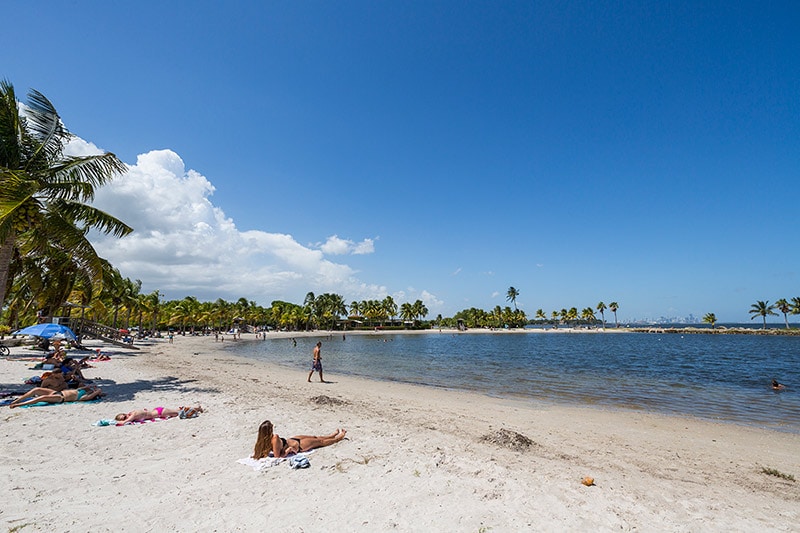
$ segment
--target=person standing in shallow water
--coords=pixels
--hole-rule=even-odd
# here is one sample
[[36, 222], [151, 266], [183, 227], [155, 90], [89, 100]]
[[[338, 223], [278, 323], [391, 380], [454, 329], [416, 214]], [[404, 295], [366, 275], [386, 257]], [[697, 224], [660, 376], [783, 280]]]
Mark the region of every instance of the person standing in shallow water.
[[311, 382], [311, 378], [315, 371], [318, 371], [320, 376], [320, 382], [324, 382], [323, 376], [323, 372], [321, 360], [321, 349], [322, 343], [320, 340], [315, 346], [313, 350], [313, 356], [312, 367], [310, 372], [308, 376], [308, 382]]

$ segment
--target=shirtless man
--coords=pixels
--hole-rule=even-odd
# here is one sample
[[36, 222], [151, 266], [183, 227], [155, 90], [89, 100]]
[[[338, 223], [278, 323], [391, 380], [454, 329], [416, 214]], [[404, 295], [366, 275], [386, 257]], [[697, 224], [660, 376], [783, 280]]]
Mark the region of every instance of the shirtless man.
[[318, 370], [320, 377], [320, 382], [324, 383], [322, 366], [321, 359], [321, 349], [322, 343], [320, 340], [316, 345], [313, 350], [313, 356], [312, 367], [310, 372], [308, 376], [308, 382], [311, 382], [311, 378], [314, 372]]

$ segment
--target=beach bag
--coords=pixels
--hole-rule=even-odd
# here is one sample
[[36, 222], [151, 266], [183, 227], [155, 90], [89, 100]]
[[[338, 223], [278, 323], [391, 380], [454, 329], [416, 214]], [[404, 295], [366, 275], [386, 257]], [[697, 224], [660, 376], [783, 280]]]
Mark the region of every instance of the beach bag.
[[310, 468], [310, 463], [308, 458], [303, 455], [298, 454], [292, 457], [289, 462], [290, 467], [293, 469]]
[[197, 407], [179, 407], [179, 416], [181, 419], [194, 418], [198, 416], [202, 411], [202, 409]]

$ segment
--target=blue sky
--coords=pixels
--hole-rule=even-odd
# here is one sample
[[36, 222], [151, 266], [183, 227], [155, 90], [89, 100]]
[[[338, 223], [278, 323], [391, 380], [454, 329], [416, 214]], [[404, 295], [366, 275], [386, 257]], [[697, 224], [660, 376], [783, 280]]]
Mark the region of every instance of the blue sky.
[[393, 296], [399, 303], [423, 298], [432, 315], [450, 316], [462, 308], [505, 306], [508, 286], [519, 289], [518, 305], [528, 313], [619, 302], [621, 319], [714, 314], [722, 321], [749, 321], [752, 302], [800, 296], [800, 248], [796, 244], [800, 167], [800, 4], [793, 2], [177, 2], [9, 2], [0, 70], [22, 96], [32, 87], [49, 96], [78, 140], [72, 152], [114, 151], [132, 170], [99, 193], [95, 203], [132, 225], [137, 233], [117, 243], [96, 236], [97, 249], [131, 279], [142, 279], [144, 292], [160, 289], [168, 298], [249, 299], [265, 305], [276, 299], [301, 302], [306, 292], [338, 292], [348, 301]]

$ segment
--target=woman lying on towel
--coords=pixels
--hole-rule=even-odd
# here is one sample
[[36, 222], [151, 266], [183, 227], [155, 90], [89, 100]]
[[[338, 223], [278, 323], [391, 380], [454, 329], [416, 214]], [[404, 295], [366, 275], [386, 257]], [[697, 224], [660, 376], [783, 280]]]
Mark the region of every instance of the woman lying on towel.
[[[170, 418], [179, 416], [182, 418], [193, 418], [204, 411], [200, 405], [195, 407], [182, 407], [175, 409], [160, 407], [156, 407], [151, 410], [145, 409], [134, 410], [128, 413], [121, 413], [114, 416], [118, 426], [136, 422], [141, 422], [161, 418]], [[192, 413], [194, 416], [187, 416]]]
[[345, 438], [346, 432], [344, 429], [340, 429], [328, 436], [316, 436], [302, 435], [291, 437], [287, 439], [279, 437], [278, 435], [273, 433], [273, 424], [268, 420], [262, 423], [259, 427], [257, 440], [254, 448], [253, 459], [260, 459], [268, 457], [269, 452], [272, 452], [274, 458], [278, 458], [285, 457], [291, 454], [308, 451], [315, 448], [319, 448], [331, 445], [340, 441]]
[[8, 407], [12, 408], [34, 404], [39, 402], [56, 403], [83, 401], [87, 401], [95, 399], [99, 397], [103, 394], [99, 387], [83, 387], [76, 389], [66, 389], [59, 391], [42, 387], [38, 387], [29, 391], [11, 403]]

